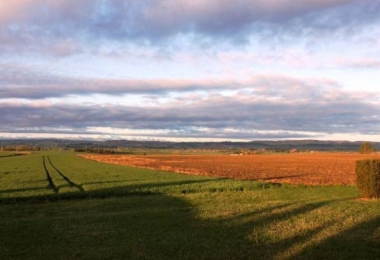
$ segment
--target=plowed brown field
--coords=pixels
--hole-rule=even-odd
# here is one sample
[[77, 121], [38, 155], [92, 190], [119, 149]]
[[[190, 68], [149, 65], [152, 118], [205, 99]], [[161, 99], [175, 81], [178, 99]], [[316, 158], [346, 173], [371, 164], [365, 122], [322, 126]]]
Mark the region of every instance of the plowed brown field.
[[356, 160], [367, 159], [380, 159], [380, 154], [363, 155], [355, 153], [318, 153], [308, 154], [300, 153], [295, 154], [247, 155], [242, 156], [220, 155], [210, 155], [206, 156], [202, 155], [175, 155], [153, 156], [101, 155], [87, 154], [81, 156], [89, 159], [109, 163], [153, 169], [164, 170], [182, 173], [240, 179], [261, 180], [270, 182], [315, 185], [355, 185], [355, 164]]

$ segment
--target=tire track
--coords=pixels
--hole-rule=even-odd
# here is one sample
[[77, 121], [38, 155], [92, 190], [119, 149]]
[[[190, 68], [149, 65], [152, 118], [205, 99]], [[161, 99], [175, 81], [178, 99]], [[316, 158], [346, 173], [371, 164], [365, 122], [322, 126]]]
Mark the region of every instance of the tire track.
[[44, 167], [47, 178], [49, 184], [48, 186], [52, 189], [53, 189], [54, 192], [57, 193], [59, 192], [59, 188], [55, 185], [48, 170], [46, 166], [46, 160], [44, 155], [43, 158], [43, 167]]
[[80, 191], [84, 191], [83, 187], [80, 185], [79, 185], [72, 181], [65, 175], [56, 167], [55, 167], [53, 163], [51, 162], [50, 157], [47, 157], [48, 161], [50, 164], [64, 180], [68, 182], [70, 186], [77, 188]]

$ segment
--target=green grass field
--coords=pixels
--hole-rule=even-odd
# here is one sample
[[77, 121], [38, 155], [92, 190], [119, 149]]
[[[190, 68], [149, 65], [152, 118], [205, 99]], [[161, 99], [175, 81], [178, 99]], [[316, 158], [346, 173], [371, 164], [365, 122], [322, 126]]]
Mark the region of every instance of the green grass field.
[[356, 186], [313, 187], [269, 184], [251, 181], [240, 181], [178, 174], [99, 163], [81, 158], [72, 153], [54, 152], [0, 158], [0, 259], [380, 259], [380, 201], [357, 201], [359, 195]]

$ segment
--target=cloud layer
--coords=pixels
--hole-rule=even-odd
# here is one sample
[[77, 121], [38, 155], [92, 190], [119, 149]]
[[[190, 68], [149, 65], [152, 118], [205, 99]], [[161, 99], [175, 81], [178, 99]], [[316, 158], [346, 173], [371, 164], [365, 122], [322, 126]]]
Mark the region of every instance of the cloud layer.
[[280, 40], [285, 40], [290, 37], [308, 36], [314, 40], [327, 32], [331, 35], [346, 34], [358, 34], [366, 25], [375, 25], [379, 23], [380, 2], [376, 0], [322, 0], [314, 1], [292, 0], [269, 1], [225, 0], [210, 0], [180, 1], [176, 0], [148, 1], [130, 0], [126, 1], [114, 0], [107, 1], [95, 0], [70, 1], [66, 0], [47, 1], [41, 0], [1, 0], [0, 5], [1, 48], [12, 52], [16, 48], [22, 51], [49, 51], [58, 55], [63, 55], [83, 51], [86, 45], [96, 42], [93, 46], [99, 45], [103, 41], [132, 41], [138, 44], [170, 44], [177, 37], [188, 37], [195, 42], [203, 42], [208, 40], [247, 41], [251, 38], [264, 38], [269, 37]]
[[285, 133], [295, 137], [302, 133], [303, 137], [312, 137], [317, 133], [323, 134], [342, 133], [352, 133], [379, 135], [380, 117], [378, 113], [380, 109], [379, 95], [374, 96], [369, 93], [346, 93], [336, 88], [331, 87], [323, 89], [318, 86], [311, 87], [310, 83], [293, 86], [289, 83], [284, 83], [280, 86], [261, 85], [256, 88], [245, 88], [232, 94], [224, 95], [215, 91], [202, 96], [187, 92], [161, 103], [155, 103], [155, 98], [145, 97], [146, 106], [136, 105], [93, 104], [85, 105], [35, 101], [25, 102], [12, 100], [0, 104], [0, 116], [2, 120], [2, 131], [9, 132], [15, 130], [27, 132], [31, 130], [53, 132], [55, 128], [59, 133], [85, 132], [90, 128], [111, 127], [117, 129], [133, 129], [137, 130], [146, 129], [153, 131], [166, 130], [172, 135], [179, 137], [193, 137], [251, 139], [260, 137], [264, 134], [279, 131], [279, 135], [272, 134], [274, 138], [278, 138]]
[[99, 134], [111, 137], [194, 138], [211, 138], [249, 140], [259, 138], [324, 138], [328, 136], [368, 135], [380, 141], [380, 92], [378, 86], [380, 76], [376, 73], [380, 65], [380, 0], [374, 0], [265, 0], [254, 1], [242, 0], [160, 0], [126, 0], [83, 0], [79, 1], [59, 0], [0, 0], [0, 132], [28, 135], [38, 133], [85, 135]]

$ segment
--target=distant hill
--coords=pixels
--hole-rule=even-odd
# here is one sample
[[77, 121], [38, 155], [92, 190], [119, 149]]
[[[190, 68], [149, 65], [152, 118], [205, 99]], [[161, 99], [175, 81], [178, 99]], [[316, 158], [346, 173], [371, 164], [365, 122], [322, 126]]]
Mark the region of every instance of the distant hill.
[[[71, 140], [61, 139], [15, 139], [11, 140], [0, 140], [0, 146], [15, 146], [19, 145], [34, 146], [45, 148], [77, 149], [94, 148], [121, 148], [162, 149], [251, 149], [288, 150], [292, 149], [305, 150], [328, 151], [358, 151], [362, 142], [336, 141], [301, 140], [264, 141], [238, 142], [172, 142], [150, 141], [113, 140], [101, 141]], [[373, 146], [380, 152], [380, 142], [372, 142]]]

